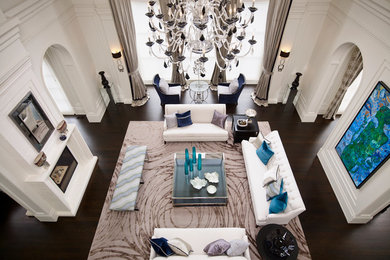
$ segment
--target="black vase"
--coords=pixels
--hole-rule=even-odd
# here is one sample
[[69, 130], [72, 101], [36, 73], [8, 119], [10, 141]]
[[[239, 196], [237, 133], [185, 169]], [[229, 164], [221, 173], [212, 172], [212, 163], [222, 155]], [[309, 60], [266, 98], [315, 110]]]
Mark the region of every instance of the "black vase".
[[298, 72], [296, 73], [296, 77], [295, 79], [292, 83], [292, 87], [289, 89], [293, 90], [296, 90], [299, 85], [299, 80], [302, 75], [302, 73]]

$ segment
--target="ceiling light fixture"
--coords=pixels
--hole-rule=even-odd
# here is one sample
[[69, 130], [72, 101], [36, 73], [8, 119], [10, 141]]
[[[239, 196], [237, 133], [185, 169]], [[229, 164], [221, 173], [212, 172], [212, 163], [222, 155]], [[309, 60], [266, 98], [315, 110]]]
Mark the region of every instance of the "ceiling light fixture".
[[[146, 15], [149, 19], [149, 26], [151, 34], [146, 43], [149, 48], [151, 55], [164, 60], [164, 67], [166, 68], [172, 64], [177, 64], [179, 73], [186, 72], [186, 78], [190, 79], [187, 72], [192, 64], [195, 74], [205, 76], [205, 72], [204, 63], [208, 61], [206, 54], [210, 52], [215, 47], [220, 57], [224, 60], [221, 64], [216, 58], [216, 63], [220, 71], [231, 70], [233, 64], [239, 66], [239, 58], [246, 56], [253, 51], [253, 45], [257, 43], [253, 36], [248, 39], [249, 46], [248, 51], [242, 54], [243, 42], [247, 37], [246, 27], [254, 21], [254, 13], [257, 9], [254, 5], [254, 0], [251, 7], [246, 8], [242, 0], [169, 0], [167, 5], [168, 9], [166, 16], [161, 13], [160, 8], [155, 12], [155, 7], [156, 2], [151, 0]], [[157, 43], [158, 55], [152, 48]], [[249, 15], [244, 19], [245, 10], [249, 10]]]

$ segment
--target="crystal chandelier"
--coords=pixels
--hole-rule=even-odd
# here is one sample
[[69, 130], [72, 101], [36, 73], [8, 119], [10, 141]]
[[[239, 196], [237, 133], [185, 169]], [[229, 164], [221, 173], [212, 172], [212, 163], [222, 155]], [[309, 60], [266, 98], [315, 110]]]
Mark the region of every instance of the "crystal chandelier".
[[[149, 19], [149, 26], [151, 34], [146, 43], [149, 48], [150, 54], [160, 59], [164, 59], [164, 67], [166, 68], [172, 64], [177, 65], [178, 72], [186, 74], [186, 78], [189, 79], [188, 71], [192, 65], [196, 75], [205, 76], [205, 70], [204, 63], [208, 61], [206, 54], [210, 52], [215, 46], [217, 55], [224, 61], [220, 63], [216, 58], [216, 64], [220, 71], [231, 69], [233, 65], [239, 66], [239, 58], [243, 57], [253, 52], [253, 45], [257, 43], [253, 36], [248, 39], [249, 46], [247, 51], [242, 53], [244, 41], [247, 37], [246, 27], [254, 21], [254, 13], [257, 9], [254, 5], [254, 0], [251, 7], [246, 8], [242, 0], [168, 0], [167, 8], [162, 10], [168, 10], [166, 14], [162, 13], [159, 7], [156, 13], [155, 6], [156, 2], [151, 0], [146, 15]], [[157, 47], [157, 54], [153, 46]]]

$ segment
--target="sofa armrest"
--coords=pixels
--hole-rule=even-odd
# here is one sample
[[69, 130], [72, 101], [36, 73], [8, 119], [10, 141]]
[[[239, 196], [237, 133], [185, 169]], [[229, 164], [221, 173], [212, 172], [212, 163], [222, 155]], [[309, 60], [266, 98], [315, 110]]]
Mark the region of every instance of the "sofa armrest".
[[166, 131], [167, 130], [167, 126], [166, 119], [164, 119], [163, 131]]

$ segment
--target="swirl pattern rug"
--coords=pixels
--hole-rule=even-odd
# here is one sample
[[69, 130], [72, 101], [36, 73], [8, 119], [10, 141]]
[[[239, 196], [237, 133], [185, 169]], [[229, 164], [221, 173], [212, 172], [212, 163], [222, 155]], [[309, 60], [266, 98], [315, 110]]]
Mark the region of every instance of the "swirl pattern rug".
[[[256, 247], [256, 236], [261, 227], [256, 227], [248, 183], [240, 143], [233, 144], [232, 133], [229, 133], [229, 142], [206, 142], [164, 143], [162, 139], [163, 122], [157, 122], [131, 121], [129, 125], [109, 188], [89, 254], [88, 259], [149, 259], [150, 247], [148, 240], [152, 235], [154, 228], [159, 227], [201, 228], [230, 227], [245, 227], [250, 244], [251, 260], [261, 259]], [[225, 168], [228, 190], [228, 206], [178, 207], [173, 207], [171, 202], [173, 178], [173, 157], [175, 152], [183, 152], [185, 148], [196, 147], [198, 152], [225, 152]], [[137, 201], [137, 207], [140, 211], [110, 211], [109, 207], [127, 145], [147, 145], [147, 156], [149, 160], [145, 162], [142, 176], [144, 184], [140, 185]], [[299, 254], [298, 259], [311, 259], [305, 236], [298, 217], [296, 217], [286, 226], [296, 237], [299, 247]], [[260, 129], [265, 135], [271, 131], [268, 122], [259, 122]]]

